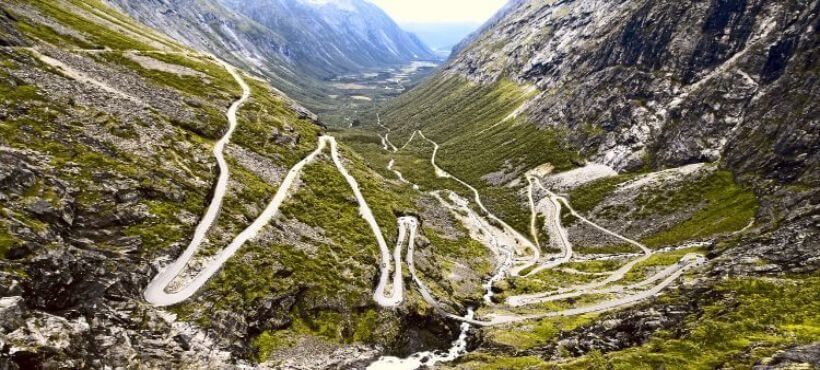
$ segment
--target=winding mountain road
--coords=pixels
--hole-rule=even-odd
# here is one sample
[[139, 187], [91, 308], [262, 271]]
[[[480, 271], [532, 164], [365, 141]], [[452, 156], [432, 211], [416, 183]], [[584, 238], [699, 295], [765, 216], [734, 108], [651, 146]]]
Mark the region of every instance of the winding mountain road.
[[540, 249], [504, 221], [488, 210], [482, 202], [480, 194], [477, 189], [468, 183], [454, 176], [437, 165], [436, 160], [437, 155], [440, 148], [439, 144], [434, 141], [429, 139], [420, 131], [416, 131], [420, 137], [432, 144], [434, 148], [432, 153], [430, 162], [433, 167], [437, 177], [451, 179], [459, 183], [469, 189], [473, 194], [473, 199], [480, 209], [488, 218], [502, 226], [506, 232], [514, 236], [516, 245], [515, 250], [520, 255], [527, 256], [526, 249], [532, 252], [529, 257], [522, 260], [516, 258], [516, 264], [520, 265], [512, 269], [514, 274], [537, 262], [540, 258]]
[[[415, 240], [419, 223], [418, 218], [407, 216], [397, 218], [399, 231], [392, 255], [381, 230], [355, 179], [345, 168], [340, 156], [336, 139], [330, 136], [320, 136], [316, 149], [290, 169], [273, 198], [257, 219], [237, 236], [229, 245], [218, 252], [193, 279], [175, 292], [167, 292], [168, 287], [185, 269], [202, 244], [217, 217], [227, 189], [230, 171], [223, 153], [237, 125], [236, 113], [250, 96], [250, 89], [236, 70], [226, 63], [220, 61], [242, 88], [242, 96], [232, 104], [227, 113], [229, 125], [227, 132], [215, 145], [213, 151], [220, 171], [211, 202], [185, 251], [173, 262], [161, 270], [144, 290], [145, 300], [156, 306], [167, 306], [179, 303], [191, 297], [246, 243], [255, 237], [276, 215], [305, 166], [315, 161], [317, 157], [329, 147], [332, 161], [353, 192], [359, 207], [359, 214], [368, 224], [376, 239], [381, 255], [379, 280], [373, 295], [375, 303], [383, 307], [397, 307], [404, 299], [404, 284], [402, 270], [402, 250], [407, 246], [406, 262], [411, 276], [425, 301], [445, 316], [473, 325], [489, 326], [547, 317], [575, 315], [621, 307], [656, 295], [687, 270], [705, 261], [704, 256], [689, 254], [676, 264], [639, 282], [626, 286], [606, 286], [622, 279], [636, 265], [652, 255], [652, 251], [640, 243], [617, 234], [590, 221], [572, 209], [567, 199], [556, 195], [544, 186], [538, 177], [528, 174], [531, 217], [536, 218], [540, 210], [550, 225], [550, 237], [557, 236], [563, 254], [556, 259], [541, 261], [541, 250], [538, 242], [533, 243], [486, 208], [477, 189], [441, 168], [435, 163], [439, 145], [425, 136], [421, 131], [416, 131], [402, 148], [406, 147], [416, 134], [433, 145], [430, 163], [438, 177], [453, 179], [473, 192], [473, 200], [489, 221], [468, 207], [467, 202], [451, 191], [449, 202], [435, 192], [433, 193], [452, 213], [462, 215], [462, 222], [472, 225], [486, 238], [485, 242], [499, 259], [499, 269], [486, 285], [485, 301], [492, 306], [493, 284], [507, 275], [520, 276], [520, 272], [539, 263], [527, 276], [541, 270], [556, 267], [573, 259], [572, 247], [560, 222], [561, 209], [565, 207], [577, 218], [603, 232], [639, 247], [645, 253], [642, 257], [629, 262], [600, 281], [564, 288], [551, 292], [510, 297], [505, 301], [508, 308], [593, 294], [616, 294], [638, 290], [659, 281], [655, 286], [638, 292], [588, 306], [539, 314], [490, 313], [487, 320], [476, 319], [471, 312], [464, 316], [447, 313], [416, 273], [414, 262]], [[533, 193], [535, 183], [549, 195], [536, 203]], [[399, 152], [386, 136], [382, 137], [385, 150]], [[536, 224], [534, 220], [531, 225], [532, 236], [537, 240]], [[408, 183], [398, 171], [393, 169], [394, 161], [387, 168], [396, 172], [398, 177]]]
[[[471, 190], [474, 196], [474, 201], [487, 217], [502, 226], [503, 230], [493, 230], [492, 224], [482, 220], [463, 203], [460, 210], [443, 199], [438, 192], [431, 193], [462, 222], [471, 223], [490, 238], [485, 242], [499, 257], [499, 251], [507, 250], [522, 253], [527, 249], [533, 251], [532, 256], [520, 261], [515, 268], [505, 265], [511, 276], [521, 276], [521, 272], [531, 267], [537, 266], [522, 277], [528, 277], [546, 269], [551, 269], [573, 260], [574, 254], [566, 232], [560, 222], [561, 209], [565, 207], [575, 217], [598, 230], [635, 246], [643, 252], [641, 256], [625, 264], [615, 271], [603, 275], [607, 278], [591, 283], [566, 287], [555, 291], [509, 297], [504, 303], [511, 308], [595, 294], [621, 294], [635, 291], [637, 292], [591, 305], [558, 311], [553, 311], [540, 314], [510, 314], [490, 313], [485, 320], [445, 313], [445, 316], [478, 326], [492, 326], [548, 317], [569, 316], [604, 311], [629, 305], [655, 296], [672, 283], [686, 271], [706, 262], [705, 257], [697, 254], [687, 254], [677, 263], [639, 282], [626, 286], [608, 286], [612, 283], [622, 280], [635, 266], [651, 257], [653, 252], [644, 245], [605, 228], [589, 220], [574, 210], [567, 199], [555, 194], [544, 186], [539, 177], [527, 172], [528, 188], [531, 216], [530, 230], [536, 243], [532, 243], [503, 221], [491, 213], [483, 204], [477, 189], [441, 168], [436, 163], [439, 145], [425, 136], [422, 131], [415, 131], [408, 142], [417, 134], [434, 146], [430, 161], [437, 177], [453, 179]], [[563, 255], [546, 261], [540, 261], [540, 246], [537, 240], [537, 216], [539, 207], [546, 220], [550, 237], [558, 237], [558, 243]], [[490, 279], [485, 300], [491, 306], [492, 284], [506, 274], [502, 265], [499, 272]], [[500, 243], [499, 236], [511, 232], [515, 242], [520, 248], [510, 248]], [[539, 202], [534, 201], [534, 183], [548, 195]], [[422, 293], [426, 300], [436, 302], [424, 287]], [[648, 289], [637, 291], [659, 281], [661, 281]], [[451, 192], [451, 198], [458, 198], [457, 194]], [[412, 256], [408, 255], [408, 261], [412, 262]], [[421, 288], [423, 283], [416, 281]], [[441, 309], [435, 302], [434, 307]], [[468, 214], [466, 218], [460, 214]]]
[[[227, 63], [220, 61], [241, 87], [243, 91], [241, 98], [233, 103], [227, 113], [229, 125], [228, 131], [214, 146], [213, 152], [218, 164], [220, 172], [211, 202], [206, 212], [196, 229], [193, 237], [187, 248], [174, 262], [163, 268], [148, 285], [144, 292], [144, 299], [155, 306], [168, 306], [177, 304], [188, 299], [204, 286], [207, 282], [241, 246], [257, 236], [261, 229], [270, 223], [289, 194], [291, 188], [305, 166], [314, 161], [329, 145], [332, 161], [349, 185], [359, 205], [360, 216], [368, 223], [375, 237], [381, 253], [380, 276], [379, 283], [374, 294], [374, 300], [383, 307], [396, 307], [403, 299], [403, 282], [401, 272], [401, 250], [398, 244], [392, 259], [380, 228], [354, 177], [350, 175], [342, 163], [335, 138], [328, 136], [320, 136], [317, 149], [291, 168], [271, 201], [257, 219], [237, 236], [228, 246], [219, 251], [193, 279], [175, 292], [169, 293], [166, 289], [185, 269], [204, 241], [218, 214], [225, 195], [230, 174], [223, 152], [237, 125], [236, 113], [250, 96], [250, 89], [236, 70]], [[396, 261], [391, 292], [387, 294], [386, 289], [389, 279], [391, 259]], [[405, 230], [404, 224], [400, 221], [400, 229]]]
[[212, 262], [190, 283], [176, 293], [166, 293], [165, 289], [186, 267], [205, 239], [207, 234], [218, 215], [226, 192], [230, 175], [229, 168], [223, 154], [225, 148], [237, 126], [236, 112], [247, 100], [250, 96], [250, 88], [241, 77], [234, 67], [220, 60], [224, 67], [233, 77], [242, 88], [242, 96], [230, 106], [227, 115], [229, 126], [227, 132], [214, 146], [213, 153], [219, 167], [219, 175], [211, 202], [205, 214], [196, 228], [193, 238], [181, 256], [170, 265], [165, 267], [148, 285], [144, 293], [145, 299], [150, 303], [156, 306], [168, 306], [184, 301], [198, 291], [206, 282], [236, 250], [229, 247], [222, 250]]

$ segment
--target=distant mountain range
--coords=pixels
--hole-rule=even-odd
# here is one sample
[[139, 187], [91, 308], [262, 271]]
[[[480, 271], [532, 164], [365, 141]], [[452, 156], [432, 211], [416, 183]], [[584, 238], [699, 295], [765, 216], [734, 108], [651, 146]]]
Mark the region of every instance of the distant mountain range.
[[355, 73], [406, 64], [415, 60], [433, 60], [438, 58], [433, 51], [414, 35], [403, 30], [380, 8], [365, 0], [108, 0], [112, 4], [141, 22], [191, 47], [208, 51], [237, 65], [267, 76], [274, 85], [312, 109], [321, 110], [327, 107], [326, 97], [334, 94], [323, 81], [339, 75]]
[[481, 23], [467, 22], [461, 22], [457, 23], [405, 23], [401, 24], [402, 28], [416, 35], [434, 51], [438, 55], [444, 57], [449, 56], [453, 48], [462, 40], [480, 27]]
[[302, 64], [312, 74], [323, 77], [370, 68], [379, 68], [388, 65], [402, 64], [412, 60], [425, 60], [436, 59], [431, 50], [414, 35], [403, 30], [382, 10], [372, 3], [362, 0], [217, 0], [224, 6], [245, 16], [287, 40], [288, 56], [291, 61]]

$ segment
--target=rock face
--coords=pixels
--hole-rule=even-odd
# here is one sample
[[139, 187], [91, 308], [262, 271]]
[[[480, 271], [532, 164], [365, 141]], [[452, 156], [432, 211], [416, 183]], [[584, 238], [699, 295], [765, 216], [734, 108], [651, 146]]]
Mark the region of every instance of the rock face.
[[[693, 289], [678, 289], [676, 305], [655, 301], [620, 312], [604, 314], [596, 321], [557, 335], [550, 345], [527, 352], [531, 344], [491, 330], [480, 350], [490, 357], [532, 355], [549, 362], [599, 351], [607, 354], [602, 361], [618, 358], [609, 354], [642, 345], [658, 331], [669, 332], [669, 337], [685, 338], [692, 333], [680, 328], [682, 322], [701, 315], [698, 303], [709, 302], [711, 285], [728, 277], [742, 277], [753, 281], [818, 274], [818, 212], [820, 208], [820, 90], [818, 86], [818, 1], [707, 0], [698, 2], [601, 0], [514, 0], [458, 47], [439, 75], [430, 79], [383, 111], [382, 120], [389, 127], [408, 136], [411, 130], [421, 129], [440, 143], [439, 162], [451, 159], [448, 170], [476, 186], [489, 185], [483, 195], [490, 199], [500, 185], [516, 183], [511, 179], [548, 161], [558, 173], [574, 166], [554, 166], [562, 160], [559, 155], [544, 155], [544, 159], [517, 169], [520, 159], [553, 152], [528, 137], [553, 134], [592, 165], [607, 165], [622, 175], [608, 180], [623, 185], [627, 178], [700, 166], [727, 172], [731, 182], [754, 192], [754, 223], [715, 236], [702, 245], [712, 261], [697, 271]], [[694, 219], [696, 207], [655, 209], [643, 220], [602, 224], [633, 235], [647, 244], [649, 236]], [[584, 213], [587, 218], [619, 217], [645, 205], [601, 181], [581, 190], [600, 196]], [[814, 346], [791, 348], [758, 365], [762, 368], [785, 368], [792, 364], [813, 364], [817, 358]], [[614, 247], [623, 240], [609, 241], [592, 228], [578, 225], [568, 228], [577, 252], [592, 245]], [[508, 172], [485, 168], [480, 163], [491, 156], [513, 164]], [[470, 163], [451, 160], [460, 156], [476, 156], [493, 153]], [[515, 88], [532, 93], [519, 102]], [[561, 368], [567, 362], [545, 363], [543, 368]], [[660, 190], [634, 189], [634, 197]], [[596, 367], [630, 367], [613, 361]], [[538, 336], [538, 331], [520, 327], [512, 329]], [[705, 200], [704, 193], [689, 192], [694, 200]], [[476, 355], [472, 362], [498, 364]], [[479, 91], [499, 96], [487, 101]], [[518, 203], [524, 203], [526, 193], [518, 191]], [[481, 146], [496, 139], [500, 146]], [[611, 206], [612, 215], [597, 211]], [[469, 362], [462, 368], [481, 368]], [[593, 368], [588, 361], [577, 366]]]
[[13, 27], [12, 22], [14, 21], [14, 17], [4, 11], [0, 10], [0, 46], [26, 46], [27, 43], [19, 32]]
[[246, 16], [280, 35], [286, 44], [288, 58], [297, 64], [306, 64], [310, 71], [322, 77], [329, 77], [337, 74], [406, 63], [413, 60], [436, 60], [433, 52], [414, 35], [403, 30], [383, 11], [372, 3], [362, 0], [217, 0], [227, 7]]
[[820, 366], [820, 343], [816, 343], [810, 345], [797, 347], [777, 353], [774, 357], [754, 366], [753, 370], [765, 370], [788, 369], [816, 367]]
[[531, 350], [532, 354], [550, 358], [560, 359], [562, 351], [568, 352], [572, 356], [582, 355], [592, 350], [599, 350], [605, 352], [615, 351], [639, 345], [645, 342], [658, 330], [675, 330], [676, 326], [680, 325], [686, 315], [697, 310], [695, 306], [662, 306], [655, 308], [629, 311], [609, 317], [594, 324], [561, 334], [552, 346]]
[[246, 69], [264, 76], [277, 88], [314, 110], [320, 110], [324, 105], [333, 103], [323, 96], [338, 94], [322, 81], [341, 75], [403, 65], [415, 60], [437, 60], [433, 52], [414, 35], [403, 30], [378, 7], [364, 0], [336, 0], [332, 1], [280, 0], [237, 1], [229, 0], [107, 0], [113, 5], [145, 24], [195, 49], [207, 51]]
[[777, 1], [717, 0], [683, 4], [671, 1], [640, 1], [600, 0], [592, 1], [519, 1], [511, 4], [456, 54], [445, 69], [445, 73], [483, 82], [508, 79], [537, 86], [539, 92], [522, 111], [535, 125], [570, 129], [573, 142], [591, 159], [621, 169], [634, 169], [646, 164], [659, 167], [723, 159], [738, 170], [756, 172], [775, 181], [817, 182], [817, 171], [807, 171], [818, 163], [817, 52], [817, 1]]

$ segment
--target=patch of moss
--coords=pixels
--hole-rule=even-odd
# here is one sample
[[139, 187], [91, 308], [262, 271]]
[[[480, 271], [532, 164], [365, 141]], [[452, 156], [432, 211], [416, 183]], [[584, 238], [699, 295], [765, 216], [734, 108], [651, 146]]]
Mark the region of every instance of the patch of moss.
[[560, 317], [543, 319], [524, 325], [520, 325], [510, 328], [494, 328], [487, 331], [487, 340], [501, 345], [513, 347], [517, 350], [525, 350], [543, 346], [555, 340], [561, 332], [569, 331], [592, 322], [599, 315], [595, 314], [566, 317]]
[[274, 352], [283, 348], [290, 347], [293, 343], [293, 334], [288, 331], [282, 331], [274, 332], [266, 331], [261, 334], [252, 340], [251, 344], [256, 351], [258, 361], [263, 362], [269, 360]]
[[473, 353], [465, 356], [457, 362], [459, 369], [472, 370], [503, 370], [518, 369], [537, 370], [548, 369], [546, 362], [536, 356], [509, 357], [484, 353]]
[[5, 259], [9, 250], [18, 244], [18, 239], [11, 235], [8, 231], [6, 226], [0, 223], [0, 258]]
[[690, 253], [704, 254], [707, 252], [702, 248], [688, 248], [662, 253], [656, 253], [645, 260], [635, 265], [617, 284], [625, 284], [637, 282], [647, 278], [651, 275], [667, 267], [678, 263], [683, 256]]
[[[424, 236], [428, 239], [435, 250], [435, 255], [464, 260], [472, 260], [478, 258], [484, 258], [487, 254], [487, 248], [479, 242], [468, 237], [454, 240], [441, 237], [436, 232], [428, 228], [424, 228]], [[492, 266], [482, 266], [479, 272], [489, 274], [492, 270]], [[466, 230], [462, 230], [466, 235]]]
[[522, 277], [508, 279], [509, 287], [498, 297], [502, 299], [512, 295], [529, 294], [553, 291], [563, 287], [588, 283], [602, 278], [591, 275], [575, 274], [568, 273], [555, 269], [548, 269], [539, 272], [533, 276], [524, 278]]

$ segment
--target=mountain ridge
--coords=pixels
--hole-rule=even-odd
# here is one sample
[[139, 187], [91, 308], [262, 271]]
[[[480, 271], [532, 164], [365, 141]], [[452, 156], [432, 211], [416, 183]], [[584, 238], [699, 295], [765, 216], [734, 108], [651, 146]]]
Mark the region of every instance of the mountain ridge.
[[106, 0], [119, 10], [191, 47], [209, 52], [267, 79], [280, 90], [321, 116], [334, 115], [348, 104], [358, 110], [354, 101], [342, 101], [334, 97], [352, 94], [336, 88], [327, 81], [340, 76], [382, 71], [389, 68], [397, 70], [415, 60], [436, 60], [436, 56], [416, 36], [401, 30], [380, 8], [361, 0], [343, 3], [357, 11], [350, 12], [336, 6], [334, 2], [313, 3], [293, 0], [268, 0], [252, 2], [224, 0]]

